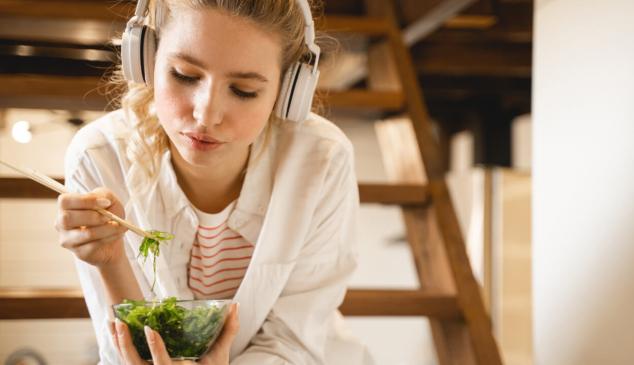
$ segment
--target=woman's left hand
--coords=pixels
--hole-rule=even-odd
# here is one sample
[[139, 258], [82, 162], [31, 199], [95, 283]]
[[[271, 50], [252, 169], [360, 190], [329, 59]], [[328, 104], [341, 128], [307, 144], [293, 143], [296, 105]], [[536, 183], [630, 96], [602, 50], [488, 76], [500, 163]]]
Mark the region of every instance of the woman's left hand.
[[[158, 365], [182, 364], [229, 365], [229, 353], [231, 345], [239, 329], [238, 308], [238, 304], [232, 304], [230, 312], [228, 316], [222, 332], [209, 351], [196, 362], [188, 361], [172, 361], [158, 332], [155, 331], [146, 326], [145, 331], [149, 349], [151, 353], [153, 364]], [[112, 324], [111, 331], [113, 341], [119, 352], [121, 359], [128, 365], [145, 365], [149, 363], [143, 360], [139, 355], [134, 346], [131, 335], [126, 324], [118, 320]]]

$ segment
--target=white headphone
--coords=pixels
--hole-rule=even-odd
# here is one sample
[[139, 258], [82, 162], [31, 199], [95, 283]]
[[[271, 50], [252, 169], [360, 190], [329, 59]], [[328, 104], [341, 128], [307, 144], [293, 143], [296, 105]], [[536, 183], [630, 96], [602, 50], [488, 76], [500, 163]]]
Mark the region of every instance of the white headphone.
[[[311, 57], [312, 64], [304, 62], [297, 62], [290, 66], [283, 78], [275, 110], [275, 114], [280, 118], [298, 122], [305, 120], [310, 112], [313, 98], [319, 76], [318, 66], [320, 55], [320, 48], [315, 43], [315, 30], [308, 0], [296, 0], [302, 11], [305, 21], [305, 29], [304, 40], [313, 57]], [[153, 77], [157, 39], [155, 30], [144, 24], [145, 14], [148, 8], [148, 0], [138, 0], [134, 16], [129, 20], [122, 38], [121, 55], [124, 74], [126, 80], [153, 85]], [[161, 6], [157, 6], [157, 23], [162, 19]]]

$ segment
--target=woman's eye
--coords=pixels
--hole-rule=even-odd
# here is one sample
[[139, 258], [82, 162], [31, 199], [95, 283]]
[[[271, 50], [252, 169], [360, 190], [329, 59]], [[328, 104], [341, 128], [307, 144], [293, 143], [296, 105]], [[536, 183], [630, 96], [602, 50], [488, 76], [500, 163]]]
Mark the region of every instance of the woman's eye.
[[255, 98], [257, 95], [257, 93], [255, 92], [247, 92], [239, 89], [235, 87], [233, 87], [231, 88], [234, 94], [240, 98], [247, 99], [251, 98]]
[[185, 75], [180, 73], [174, 69], [171, 69], [170, 72], [172, 76], [180, 82], [189, 84], [194, 83], [198, 81], [198, 77], [194, 77]]

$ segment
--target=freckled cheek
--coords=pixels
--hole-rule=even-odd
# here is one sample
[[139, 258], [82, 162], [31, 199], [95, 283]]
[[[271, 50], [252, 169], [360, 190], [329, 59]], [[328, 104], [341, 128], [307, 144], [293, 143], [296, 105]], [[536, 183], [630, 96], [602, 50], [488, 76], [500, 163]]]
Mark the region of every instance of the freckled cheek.
[[238, 139], [248, 143], [252, 143], [262, 131], [268, 122], [268, 118], [270, 114], [266, 108], [253, 112], [248, 115], [243, 115], [238, 119], [242, 122], [236, 124], [234, 131], [235, 135]]
[[[236, 129], [236, 135], [239, 135], [239, 139], [248, 143], [252, 143], [263, 131], [269, 122], [269, 118], [273, 111], [276, 96], [271, 95], [265, 99], [261, 100], [250, 108], [242, 108], [243, 113], [239, 119], [242, 121]], [[249, 111], [248, 115], [244, 114], [247, 109]]]
[[185, 93], [180, 93], [173, 88], [163, 85], [158, 85], [155, 89], [155, 102], [157, 115], [161, 123], [168, 133], [172, 130], [178, 128], [178, 122], [186, 121], [188, 114], [191, 118], [191, 107], [186, 97]]

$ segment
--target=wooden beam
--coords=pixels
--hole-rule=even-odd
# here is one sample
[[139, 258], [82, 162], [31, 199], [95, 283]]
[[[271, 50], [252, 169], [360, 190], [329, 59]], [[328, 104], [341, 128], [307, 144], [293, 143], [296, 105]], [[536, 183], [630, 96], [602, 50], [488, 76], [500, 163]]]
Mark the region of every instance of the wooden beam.
[[352, 316], [426, 316], [434, 318], [460, 318], [460, 312], [454, 297], [449, 295], [428, 292], [428, 293], [418, 290], [373, 290], [367, 289], [361, 290], [350, 289], [347, 293], [343, 303], [340, 309], [342, 314]]
[[359, 190], [361, 203], [373, 203], [399, 205], [424, 205], [429, 203], [429, 196], [425, 185], [421, 184], [362, 184], [359, 184]]

